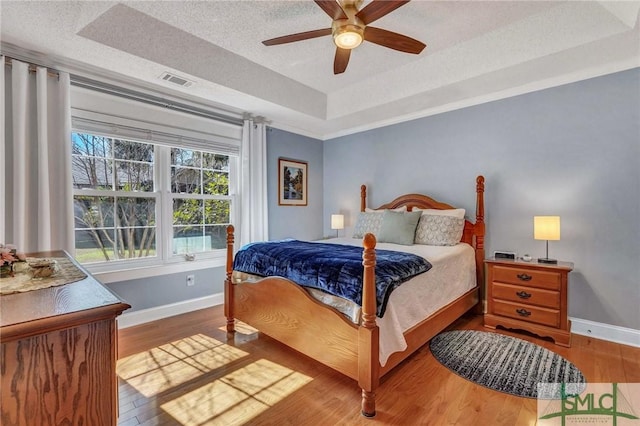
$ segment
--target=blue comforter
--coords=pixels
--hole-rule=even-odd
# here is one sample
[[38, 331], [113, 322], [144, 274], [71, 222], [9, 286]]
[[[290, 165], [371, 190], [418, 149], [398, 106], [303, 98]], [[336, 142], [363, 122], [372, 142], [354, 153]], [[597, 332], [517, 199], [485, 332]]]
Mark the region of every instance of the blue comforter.
[[[362, 258], [363, 248], [355, 246], [309, 242], [294, 240], [254, 243], [246, 245], [235, 255], [233, 270], [261, 276], [281, 276], [304, 286], [320, 289], [331, 294], [350, 300], [361, 306], [363, 273]], [[385, 250], [376, 250], [376, 263], [375, 272], [376, 284], [377, 316], [382, 318], [390, 294], [395, 288], [412, 277], [429, 270], [432, 266], [427, 260], [414, 254]]]

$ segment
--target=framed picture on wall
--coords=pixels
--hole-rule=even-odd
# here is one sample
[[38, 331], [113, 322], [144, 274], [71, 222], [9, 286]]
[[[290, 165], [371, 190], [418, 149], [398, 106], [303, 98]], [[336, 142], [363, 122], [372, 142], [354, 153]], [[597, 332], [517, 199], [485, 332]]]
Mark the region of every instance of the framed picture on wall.
[[279, 205], [286, 206], [307, 206], [308, 193], [307, 189], [308, 173], [308, 164], [305, 162], [280, 158], [278, 161], [279, 165], [278, 170], [278, 183]]

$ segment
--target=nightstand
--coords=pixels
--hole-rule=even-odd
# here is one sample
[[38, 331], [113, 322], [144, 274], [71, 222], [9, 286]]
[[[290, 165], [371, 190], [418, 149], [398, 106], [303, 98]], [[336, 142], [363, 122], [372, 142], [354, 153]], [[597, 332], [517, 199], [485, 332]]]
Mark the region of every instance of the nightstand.
[[547, 264], [537, 263], [535, 259], [530, 262], [490, 258], [485, 261], [487, 273], [487, 312], [484, 317], [484, 326], [495, 329], [497, 325], [512, 329], [525, 330], [542, 337], [551, 337], [557, 345], [570, 347], [571, 337], [570, 331], [571, 325], [568, 319], [568, 274], [573, 268], [573, 262], [558, 262], [558, 264]]

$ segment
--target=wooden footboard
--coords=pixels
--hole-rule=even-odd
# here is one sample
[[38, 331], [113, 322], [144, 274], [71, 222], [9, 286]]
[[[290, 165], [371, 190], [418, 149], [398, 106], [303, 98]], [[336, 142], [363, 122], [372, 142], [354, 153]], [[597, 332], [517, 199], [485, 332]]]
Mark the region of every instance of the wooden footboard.
[[234, 282], [232, 278], [234, 234], [234, 227], [227, 227], [227, 271], [225, 283], [225, 315], [227, 319], [227, 332], [233, 333], [236, 318], [258, 329], [263, 333], [357, 381], [362, 389], [362, 414], [368, 417], [375, 416], [375, 392], [379, 383], [379, 331], [376, 320], [375, 263], [375, 237], [368, 233], [364, 239], [363, 266], [364, 264], [362, 319], [360, 327], [349, 321], [337, 310], [321, 303], [312, 297], [301, 287], [292, 281], [279, 277], [268, 277], [256, 281]]

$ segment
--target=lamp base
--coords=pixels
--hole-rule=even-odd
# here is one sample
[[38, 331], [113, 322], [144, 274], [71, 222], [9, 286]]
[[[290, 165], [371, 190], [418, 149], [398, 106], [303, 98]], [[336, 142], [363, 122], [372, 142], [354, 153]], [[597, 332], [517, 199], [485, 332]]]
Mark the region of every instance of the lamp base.
[[551, 264], [556, 264], [559, 262], [555, 259], [545, 258], [538, 258], [537, 261], [538, 263]]

